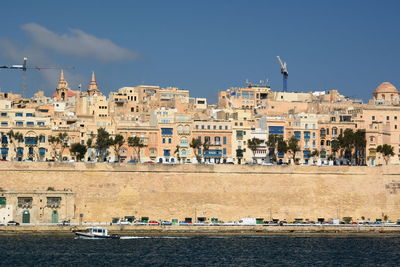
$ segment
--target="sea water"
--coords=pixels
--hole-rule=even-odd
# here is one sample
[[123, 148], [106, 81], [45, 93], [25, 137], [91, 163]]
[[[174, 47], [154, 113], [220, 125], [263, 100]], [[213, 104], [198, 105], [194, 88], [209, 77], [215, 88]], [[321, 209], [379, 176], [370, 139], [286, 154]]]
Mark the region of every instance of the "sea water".
[[0, 238], [0, 266], [7, 266], [400, 266], [400, 237], [392, 236], [367, 236], [363, 237], [341, 236], [282, 236], [248, 237], [164, 237], [131, 238], [119, 240], [76, 240], [71, 236], [36, 236], [4, 235]]

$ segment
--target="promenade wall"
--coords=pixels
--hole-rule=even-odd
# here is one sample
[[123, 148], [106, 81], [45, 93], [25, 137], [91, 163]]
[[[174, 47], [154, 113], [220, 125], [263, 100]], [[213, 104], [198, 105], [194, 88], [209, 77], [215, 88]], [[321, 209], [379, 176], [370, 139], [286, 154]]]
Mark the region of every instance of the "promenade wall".
[[170, 220], [174, 218], [182, 220], [186, 217], [215, 217], [225, 221], [237, 220], [243, 217], [258, 217], [267, 219], [274, 218], [290, 220], [297, 218], [315, 220], [320, 217], [325, 219], [351, 217], [355, 220], [363, 216], [374, 220], [386, 215], [393, 221], [400, 219], [400, 166], [366, 167], [348, 167], [282, 166], [218, 165], [146, 165], [120, 164], [51, 163], [0, 162], [0, 186], [3, 191], [23, 192], [44, 191], [51, 188], [57, 191], [67, 190], [74, 193], [72, 221], [101, 222], [110, 222], [112, 217], [134, 216], [138, 217], [145, 216], [155, 219]]

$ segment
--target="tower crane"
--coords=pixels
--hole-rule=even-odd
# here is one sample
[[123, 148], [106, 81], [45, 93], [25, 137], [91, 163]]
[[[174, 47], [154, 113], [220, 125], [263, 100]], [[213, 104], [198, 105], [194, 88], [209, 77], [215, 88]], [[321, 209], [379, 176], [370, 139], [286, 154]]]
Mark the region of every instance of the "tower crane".
[[277, 58], [280, 64], [281, 68], [281, 73], [283, 76], [283, 90], [284, 92], [287, 91], [287, 86], [288, 72], [286, 64], [286, 62], [282, 61], [280, 57], [281, 56], [277, 56]]
[[0, 66], [0, 69], [14, 69], [21, 70], [22, 72], [22, 91], [21, 93], [23, 98], [26, 90], [27, 85], [26, 82], [26, 71], [29, 69], [35, 69], [41, 71], [39, 70], [48, 69], [73, 69], [74, 67], [52, 67], [32, 66], [28, 66], [27, 63], [28, 59], [29, 58], [25, 57], [23, 59], [23, 63], [22, 65], [16, 64], [18, 65], [8, 65], [10, 66], [4, 65], [5, 66]]

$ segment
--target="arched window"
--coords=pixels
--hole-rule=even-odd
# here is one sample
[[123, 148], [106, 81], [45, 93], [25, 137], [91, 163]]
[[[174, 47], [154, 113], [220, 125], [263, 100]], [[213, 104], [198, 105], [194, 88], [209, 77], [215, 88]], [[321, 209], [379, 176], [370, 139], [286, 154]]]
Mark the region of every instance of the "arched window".
[[183, 127], [184, 126], [180, 125], [178, 127], [178, 134], [182, 134], [183, 132]]
[[324, 140], [321, 140], [320, 144], [322, 145], [320, 146], [324, 146], [325, 142]]
[[190, 132], [190, 128], [189, 125], [185, 125], [184, 129], [184, 133], [187, 134], [191, 133]]
[[320, 137], [324, 138], [326, 136], [326, 132], [325, 128], [321, 128], [323, 129], [320, 129]]

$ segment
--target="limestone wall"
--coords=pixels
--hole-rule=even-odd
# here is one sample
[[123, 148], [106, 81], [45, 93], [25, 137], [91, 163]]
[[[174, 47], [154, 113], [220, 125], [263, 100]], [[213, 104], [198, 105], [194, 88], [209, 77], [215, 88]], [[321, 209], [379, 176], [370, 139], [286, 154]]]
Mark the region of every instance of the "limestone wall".
[[45, 163], [0, 162], [0, 188], [7, 191], [19, 191], [42, 190], [52, 187], [56, 190], [73, 190], [75, 204], [73, 221], [79, 222], [79, 214], [83, 214], [82, 221], [93, 222], [110, 222], [112, 217], [122, 217], [128, 215], [147, 216], [153, 219], [161, 219], [170, 220], [174, 218], [182, 220], [186, 217], [216, 217], [224, 221], [237, 220], [243, 217], [261, 217], [267, 219], [271, 217], [290, 220], [297, 218], [315, 220], [319, 217], [328, 218], [344, 217], [348, 216], [358, 220], [362, 216], [375, 220], [385, 214], [392, 220], [400, 219], [400, 172], [398, 166], [380, 167], [318, 167], [296, 166], [285, 167], [277, 166], [199, 165], [165, 165], [93, 164], [77, 163], [71, 164]]

